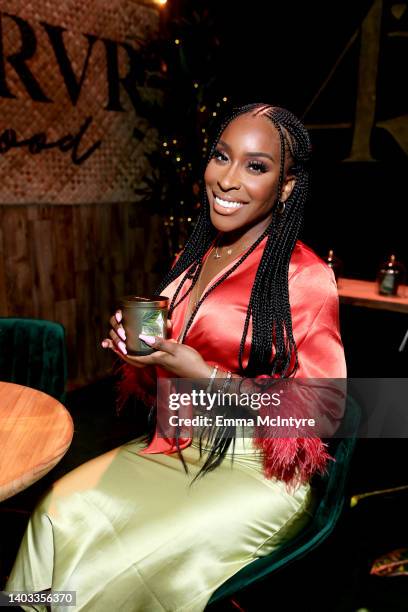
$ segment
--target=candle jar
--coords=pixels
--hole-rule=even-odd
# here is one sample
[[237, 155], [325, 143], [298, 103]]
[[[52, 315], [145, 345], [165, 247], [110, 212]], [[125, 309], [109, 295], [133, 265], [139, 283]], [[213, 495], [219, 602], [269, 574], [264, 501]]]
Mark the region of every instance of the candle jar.
[[139, 296], [127, 296], [121, 299], [122, 319], [122, 324], [125, 330], [126, 336], [126, 346], [128, 354], [132, 355], [141, 356], [148, 355], [154, 352], [155, 349], [149, 347], [139, 338], [139, 334], [151, 336], [167, 337], [167, 324], [168, 298], [164, 296], [141, 297]]
[[388, 260], [389, 261], [383, 263], [378, 272], [377, 281], [379, 294], [387, 296], [397, 296], [400, 284], [404, 283], [406, 273], [405, 268], [401, 262], [396, 261], [395, 255], [391, 255]]

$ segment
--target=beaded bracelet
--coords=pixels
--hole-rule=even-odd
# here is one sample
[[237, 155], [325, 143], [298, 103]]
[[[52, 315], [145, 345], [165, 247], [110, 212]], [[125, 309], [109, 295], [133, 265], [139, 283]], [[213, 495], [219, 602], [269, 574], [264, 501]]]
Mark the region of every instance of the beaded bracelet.
[[207, 385], [206, 393], [210, 393], [214, 382], [214, 380], [218, 370], [218, 365], [215, 365], [211, 374], [208, 386]]

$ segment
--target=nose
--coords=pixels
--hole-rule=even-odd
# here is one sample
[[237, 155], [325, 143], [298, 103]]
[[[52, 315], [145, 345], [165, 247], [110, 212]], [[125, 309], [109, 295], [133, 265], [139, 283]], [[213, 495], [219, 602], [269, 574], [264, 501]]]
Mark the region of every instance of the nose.
[[224, 168], [218, 178], [218, 185], [224, 192], [234, 189], [238, 190], [241, 185], [237, 165], [233, 164], [228, 167]]

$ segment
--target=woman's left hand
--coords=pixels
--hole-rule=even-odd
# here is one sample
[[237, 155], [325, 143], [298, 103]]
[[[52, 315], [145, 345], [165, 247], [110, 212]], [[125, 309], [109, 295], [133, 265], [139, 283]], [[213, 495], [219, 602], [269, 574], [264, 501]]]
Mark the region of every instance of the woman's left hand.
[[134, 356], [127, 354], [120, 354], [121, 359], [131, 365], [152, 365], [159, 366], [165, 369], [176, 377], [185, 378], [206, 379], [211, 375], [212, 367], [206, 363], [198, 351], [188, 345], [180, 344], [173, 339], [166, 340], [160, 337], [140, 335], [139, 337], [149, 346], [155, 349], [154, 353], [144, 356]]

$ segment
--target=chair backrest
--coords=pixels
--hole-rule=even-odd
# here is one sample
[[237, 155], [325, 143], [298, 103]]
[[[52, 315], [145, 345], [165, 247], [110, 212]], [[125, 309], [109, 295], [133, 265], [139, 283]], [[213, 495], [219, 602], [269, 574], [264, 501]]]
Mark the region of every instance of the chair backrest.
[[[238, 572], [216, 590], [207, 604], [209, 605], [229, 597], [282, 567], [287, 565], [309, 553], [326, 539], [333, 530], [338, 520], [344, 505], [347, 478], [354, 449], [361, 416], [361, 409], [352, 397], [348, 396], [342, 425], [337, 433], [334, 443], [335, 449], [331, 451], [335, 461], [330, 461], [326, 475], [320, 478], [319, 486], [320, 494], [318, 504], [312, 520], [297, 537], [281, 546], [275, 551], [254, 561]], [[348, 437], [341, 438], [342, 433]]]
[[43, 320], [20, 318], [0, 318], [0, 381], [12, 382], [40, 390], [63, 402], [65, 398], [65, 391], [67, 376], [67, 365], [65, 335], [64, 327], [59, 323]]

